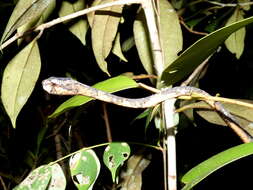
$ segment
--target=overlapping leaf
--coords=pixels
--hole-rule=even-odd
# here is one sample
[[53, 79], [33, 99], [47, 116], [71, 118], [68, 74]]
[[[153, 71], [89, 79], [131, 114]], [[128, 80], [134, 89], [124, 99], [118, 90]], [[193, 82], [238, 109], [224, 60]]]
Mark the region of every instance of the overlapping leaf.
[[11, 16], [6, 27], [2, 37], [1, 39], [1, 43], [11, 36], [12, 33], [22, 25], [27, 23], [34, 19], [39, 17], [52, 1], [53, 0], [19, 0], [14, 10], [13, 11]]
[[[164, 56], [164, 63], [155, 63], [158, 64], [162, 64], [159, 68], [165, 68], [173, 62], [177, 58], [177, 54], [182, 50], [182, 33], [177, 14], [171, 5], [168, 0], [159, 0], [160, 10], [160, 22], [159, 24], [160, 38], [162, 49]], [[134, 23], [134, 37], [139, 56], [144, 67], [148, 74], [154, 74], [153, 68], [154, 68], [150, 42], [149, 35], [146, 22], [146, 19], [150, 19], [145, 17], [143, 11], [140, 11]]]
[[55, 164], [49, 167], [51, 167], [51, 172], [52, 174], [50, 182], [48, 186], [47, 190], [65, 190], [66, 186], [66, 179], [64, 174], [60, 165], [56, 163], [57, 164]]
[[18, 186], [13, 189], [16, 190], [36, 190], [40, 189], [42, 190], [46, 190], [47, 187], [50, 181], [51, 177], [51, 167], [47, 166], [40, 166], [40, 167], [32, 171]]
[[[86, 41], [85, 38], [88, 28], [88, 21], [81, 17], [76, 20], [64, 24], [69, 24], [69, 30], [84, 44], [82, 45], [86, 45]], [[78, 0], [73, 3], [71, 3], [68, 1], [63, 1], [61, 7], [59, 11], [59, 14], [61, 17], [79, 11], [83, 9], [85, 9], [85, 1], [83, 0]]]
[[[107, 68], [107, 63], [105, 60], [111, 51], [113, 43], [115, 39], [117, 32], [123, 6], [113, 6], [111, 7], [105, 8], [95, 12], [95, 15], [92, 22], [92, 46], [95, 57], [100, 69], [109, 75]], [[101, 2], [106, 3], [108, 3], [114, 1], [112, 0], [104, 0]]]
[[[246, 32], [245, 26], [229, 36], [227, 40], [225, 42], [226, 47], [227, 47], [230, 52], [235, 54], [237, 59], [239, 59], [243, 52], [244, 48], [244, 43]], [[238, 21], [243, 20], [244, 17], [242, 16], [244, 15], [243, 11], [237, 8], [232, 15], [228, 20], [226, 24], [226, 26], [227, 26], [233, 23]]]
[[168, 86], [177, 82], [185, 77], [189, 74], [200, 64], [210, 55], [215, 52], [219, 45], [221, 45], [232, 33], [245, 26], [252, 23], [253, 21], [253, 16], [248, 18], [240, 21], [225, 27], [223, 27], [216, 31], [202, 38], [195, 43], [182, 53], [171, 65], [166, 68], [162, 75], [162, 81]]
[[33, 40], [23, 49], [9, 62], [4, 71], [1, 89], [1, 98], [5, 109], [7, 113], [11, 120], [13, 127], [17, 126], [16, 125], [16, 119], [20, 111], [27, 101], [33, 90], [37, 80], [40, 72], [41, 64], [39, 49], [36, 40]]
[[[138, 86], [138, 84], [133, 80], [125, 76], [118, 76], [101, 82], [94, 85], [93, 87], [107, 92], [111, 93], [126, 89], [139, 87]], [[66, 101], [57, 108], [54, 112], [54, 113], [49, 116], [50, 118], [55, 117], [64, 112], [72, 108], [83, 105], [88, 102], [94, 99], [89, 97], [83, 96], [74, 96]]]
[[100, 163], [98, 158], [93, 150], [84, 150], [78, 153], [77, 153], [71, 157], [69, 162], [71, 175], [72, 179], [78, 190], [92, 190], [94, 184], [99, 174], [100, 170]]

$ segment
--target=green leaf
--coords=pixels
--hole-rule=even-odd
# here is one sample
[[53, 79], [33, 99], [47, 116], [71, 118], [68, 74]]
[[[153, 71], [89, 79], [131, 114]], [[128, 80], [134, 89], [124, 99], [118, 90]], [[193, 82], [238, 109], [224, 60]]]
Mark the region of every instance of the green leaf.
[[200, 64], [211, 54], [214, 53], [218, 46], [222, 44], [232, 33], [245, 26], [252, 23], [253, 21], [253, 16], [248, 18], [240, 21], [225, 27], [223, 27], [216, 31], [202, 38], [195, 43], [182, 53], [170, 66], [166, 68], [162, 75], [162, 81], [168, 86], [177, 82], [185, 77], [189, 74]]
[[168, 0], [161, 0], [159, 1], [160, 9], [160, 22], [161, 40], [162, 48], [164, 52], [164, 65], [161, 67], [165, 68], [171, 64], [178, 56], [178, 53], [182, 50], [183, 46], [183, 38], [178, 15], [171, 5]]
[[[241, 6], [242, 9], [246, 11], [250, 10], [250, 5], [246, 5], [248, 6]], [[249, 0], [237, 0], [239, 4], [240, 3], [248, 3], [251, 1]]]
[[[45, 9], [41, 15], [37, 15], [37, 17], [34, 17], [29, 21], [25, 24], [24, 24], [18, 28], [17, 27], [17, 32], [20, 33], [24, 33], [24, 32], [29, 30], [30, 29], [35, 26], [37, 26], [45, 22], [48, 18], [55, 8], [56, 4], [55, 0], [51, 0], [51, 2], [49, 4]], [[20, 43], [26, 38], [22, 38], [18, 39], [18, 44], [22, 44]]]
[[[253, 129], [251, 125], [253, 122], [253, 111], [252, 109], [247, 107], [234, 104], [224, 103], [223, 104], [224, 108], [230, 112], [247, 132], [251, 134], [253, 137]], [[201, 101], [201, 102], [190, 104], [187, 106], [192, 106], [195, 108], [201, 108], [203, 109], [198, 109], [197, 112], [200, 116], [209, 122], [218, 125], [227, 126], [227, 125], [219, 115], [219, 114], [212, 110], [212, 108], [210, 111], [210, 106], [208, 106], [205, 102]], [[249, 102], [249, 100], [239, 100], [242, 101]]]
[[25, 24], [36, 18], [38, 18], [48, 6], [51, 2], [53, 0], [19, 0], [16, 6], [13, 11], [11, 16], [6, 27], [0, 42], [0, 44], [10, 37], [14, 31], [24, 24]]
[[15, 190], [38, 190], [38, 189], [42, 190], [46, 190], [51, 178], [51, 167], [44, 165], [45, 166], [40, 166], [40, 167], [32, 171], [18, 186], [13, 189]]
[[125, 52], [129, 51], [135, 44], [134, 37], [130, 37], [124, 41], [122, 45], [122, 51]]
[[12, 59], [6, 67], [4, 71], [1, 89], [1, 96], [4, 107], [7, 113], [11, 120], [14, 129], [16, 125], [16, 119], [20, 111], [27, 101], [33, 90], [37, 80], [40, 72], [41, 64], [39, 49], [36, 40], [33, 40]]
[[57, 163], [51, 166], [52, 176], [48, 187], [47, 190], [65, 190], [66, 186], [66, 181], [65, 176], [60, 165]]
[[113, 46], [112, 51], [112, 52], [122, 60], [126, 62], [128, 62], [124, 55], [123, 54], [121, 49], [120, 38], [120, 33], [118, 32]]
[[134, 34], [134, 39], [138, 53], [139, 57], [144, 68], [148, 74], [154, 74], [153, 62], [153, 58], [152, 53], [150, 41], [148, 30], [145, 16], [143, 10], [140, 10], [138, 14], [135, 21], [134, 22], [133, 30]]
[[71, 157], [69, 163], [70, 167], [70, 171], [72, 179], [78, 190], [92, 190], [94, 184], [99, 174], [100, 170], [100, 163], [98, 158], [93, 150], [84, 150], [82, 151], [77, 153]]
[[[158, 64], [164, 64], [158, 67], [160, 68], [165, 68], [173, 62], [178, 56], [177, 54], [182, 50], [182, 33], [177, 14], [171, 5], [168, 0], [159, 0], [160, 10], [160, 24], [161, 42], [162, 50], [164, 53], [164, 63], [155, 63]], [[134, 22], [134, 37], [138, 53], [143, 66], [145, 68], [146, 72], [150, 74], [154, 74], [154, 66], [153, 59], [148, 31], [146, 21], [149, 18], [145, 18], [143, 11], [140, 11], [137, 16], [136, 20]]]
[[[95, 57], [100, 69], [109, 75], [107, 68], [107, 63], [105, 60], [109, 54], [112, 48], [114, 39], [115, 39], [120, 21], [123, 6], [113, 6], [111, 7], [105, 8], [95, 12], [95, 15], [93, 19], [91, 35], [92, 35], [92, 46]], [[106, 3], [108, 3], [114, 1], [112, 0], [104, 0], [101, 2]]]
[[[95, 88], [111, 93], [127, 89], [131, 88], [135, 88], [139, 86], [138, 85], [134, 80], [129, 78], [125, 76], [116, 76], [118, 77], [111, 78], [109, 79], [98, 83], [93, 86]], [[53, 118], [70, 109], [79, 106], [83, 105], [88, 102], [94, 99], [89, 97], [83, 96], [74, 96], [63, 103], [48, 117]]]
[[[88, 30], [88, 22], [83, 17], [79, 17], [78, 19], [70, 22], [66, 22], [64, 23], [69, 25], [69, 30], [81, 41], [83, 45], [86, 45], [86, 39], [85, 41], [86, 34]], [[85, 1], [83, 0], [78, 0], [73, 3], [71, 3], [67, 1], [63, 1], [61, 7], [59, 11], [59, 15], [62, 17], [75, 12], [85, 9]]]
[[181, 180], [182, 182], [186, 184], [183, 188], [182, 190], [188, 190], [195, 186], [197, 184], [202, 180], [215, 171], [224, 166], [230, 163], [239, 159], [253, 154], [253, 143], [249, 143], [245, 144], [242, 144], [226, 150], [216, 155], [201, 163], [195, 167], [185, 174]]
[[117, 183], [119, 181], [115, 178], [118, 178], [118, 173], [120, 166], [122, 166], [125, 161], [126, 160], [127, 160], [130, 154], [130, 148], [128, 144], [124, 142], [112, 142], [114, 143], [110, 143], [105, 149], [103, 157], [103, 160], [105, 164], [110, 171], [112, 176], [112, 180]]
[[[230, 52], [235, 54], [237, 59], [239, 59], [243, 52], [244, 48], [244, 43], [246, 32], [245, 26], [229, 36], [227, 40], [226, 39], [225, 44], [227, 48]], [[244, 15], [243, 11], [238, 8], [237, 8], [232, 15], [228, 20], [226, 24], [226, 26], [227, 26], [233, 23], [238, 21], [243, 20], [244, 17], [242, 16]]]

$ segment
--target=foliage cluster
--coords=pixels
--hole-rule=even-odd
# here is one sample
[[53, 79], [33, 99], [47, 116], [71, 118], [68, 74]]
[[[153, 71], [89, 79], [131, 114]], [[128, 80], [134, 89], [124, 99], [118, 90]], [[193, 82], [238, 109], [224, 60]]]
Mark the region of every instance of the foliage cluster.
[[[175, 103], [179, 113], [174, 112], [174, 101], [169, 111], [164, 112], [166, 105], [159, 105], [151, 109], [143, 110], [134, 110], [95, 101], [91, 98], [82, 96], [66, 97], [52, 96], [43, 91], [40, 81], [51, 76], [70, 77], [107, 92], [131, 98], [137, 98], [149, 95], [148, 89], [156, 92], [165, 87], [184, 85], [196, 86], [213, 94], [218, 93], [224, 96], [241, 100], [219, 99], [224, 102], [224, 106], [239, 122], [245, 132], [252, 138], [253, 134], [252, 128], [253, 114], [251, 101], [253, 97], [251, 81], [252, 59], [251, 24], [253, 19], [251, 7], [253, 3], [248, 0], [228, 0], [224, 1], [188, 0], [66, 0], [59, 1], [51, 0], [0, 0], [1, 36], [1, 68], [0, 161], [0, 185], [4, 190], [13, 189], [46, 189], [50, 190], [75, 189], [119, 189], [136, 190], [150, 188], [172, 189], [170, 175], [170, 157], [176, 157], [176, 153], [167, 156], [165, 152], [176, 149], [168, 138], [168, 127], [174, 134], [177, 125], [177, 170], [179, 182], [171, 180], [180, 189], [190, 189], [197, 184], [196, 189], [202, 184], [206, 189], [216, 187], [218, 178], [226, 173], [226, 169], [217, 172], [217, 177], [204, 179], [218, 169], [234, 161], [247, 156], [245, 169], [251, 167], [253, 148], [252, 143], [241, 144], [240, 140], [229, 127], [217, 127], [228, 125], [217, 113], [202, 101], [197, 101], [195, 96]], [[239, 176], [235, 168], [231, 168], [232, 173]], [[226, 179], [223, 180], [224, 187], [227, 187]], [[139, 89], [140, 85], [146, 89]]]

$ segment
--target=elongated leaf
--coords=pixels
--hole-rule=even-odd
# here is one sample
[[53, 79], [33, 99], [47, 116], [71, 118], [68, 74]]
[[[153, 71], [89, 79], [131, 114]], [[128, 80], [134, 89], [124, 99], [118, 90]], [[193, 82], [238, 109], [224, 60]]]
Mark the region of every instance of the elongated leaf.
[[[225, 42], [226, 47], [227, 47], [230, 52], [235, 54], [237, 59], [239, 59], [243, 52], [244, 48], [244, 43], [246, 32], [245, 26], [229, 36], [227, 40]], [[238, 21], [243, 20], [243, 11], [238, 8], [237, 8], [232, 15], [228, 20], [226, 24], [226, 26], [227, 26], [233, 23]]]
[[[51, 0], [51, 1], [45, 9], [41, 15], [37, 15], [37, 17], [34, 17], [29, 20], [26, 24], [24, 24], [18, 28], [17, 27], [17, 32], [19, 33], [23, 33], [28, 30], [35, 26], [37, 26], [45, 22], [55, 8], [56, 4], [55, 0]], [[18, 44], [20, 44], [23, 40], [25, 38], [22, 38], [18, 39]]]
[[182, 190], [188, 190], [195, 186], [197, 184], [202, 180], [215, 171], [220, 168], [230, 163], [239, 159], [253, 154], [253, 143], [246, 143], [248, 144], [244, 144], [236, 146], [218, 154], [203, 162], [198, 165], [185, 174], [181, 180], [182, 182], [186, 184]]
[[117, 34], [112, 50], [112, 52], [122, 60], [126, 62], [128, 62], [124, 55], [123, 55], [120, 42], [120, 33], [117, 33]]
[[[138, 84], [133, 80], [125, 76], [119, 76], [112, 78], [102, 82], [98, 83], [92, 87], [105, 91], [111, 93], [126, 89], [139, 87], [138, 86]], [[68, 110], [75, 107], [83, 105], [86, 103], [87, 103], [92, 100], [93, 100], [93, 98], [82, 96], [74, 96], [66, 101], [57, 108], [54, 112], [54, 113], [49, 116], [51, 118], [55, 117]]]
[[[85, 37], [88, 30], [88, 21], [81, 17], [77, 19], [79, 20], [75, 20], [70, 23], [64, 23], [66, 24], [70, 24], [69, 29], [83, 44], [84, 45], [86, 45], [86, 42]], [[59, 14], [61, 17], [79, 11], [83, 9], [85, 9], [85, 1], [83, 0], [78, 0], [73, 3], [71, 3], [67, 1], [63, 1], [61, 7], [59, 11]]]
[[248, 18], [240, 21], [225, 27], [223, 27], [216, 31], [202, 38], [195, 43], [182, 53], [170, 66], [166, 68], [162, 75], [162, 80], [166, 85], [170, 85], [175, 83], [187, 76], [189, 74], [200, 64], [211, 54], [234, 32], [243, 27], [253, 22], [253, 16]]
[[118, 173], [119, 169], [128, 158], [130, 154], [130, 148], [128, 144], [124, 142], [112, 142], [114, 143], [110, 143], [106, 148], [104, 152], [103, 159], [104, 162], [107, 167], [110, 171], [111, 173], [113, 182], [119, 183], [118, 182]]
[[[107, 63], [105, 60], [109, 54], [112, 48], [113, 42], [116, 36], [118, 27], [120, 20], [121, 15], [123, 6], [113, 6], [107, 8], [96, 11], [93, 21], [92, 26], [92, 46], [95, 57], [100, 69], [109, 75], [107, 68]], [[102, 2], [104, 3], [108, 3], [114, 1], [112, 0], [103, 0]]]
[[150, 41], [147, 25], [145, 16], [143, 10], [141, 10], [138, 14], [135, 21], [134, 22], [133, 30], [134, 34], [134, 39], [138, 53], [139, 57], [144, 68], [148, 74], [154, 74], [153, 59]]
[[60, 165], [56, 163], [57, 164], [55, 164], [51, 166], [50, 165], [52, 172], [52, 176], [48, 187], [47, 190], [65, 190], [66, 186], [66, 181], [65, 176]]
[[164, 62], [163, 68], [167, 67], [178, 57], [178, 53], [182, 50], [183, 44], [183, 38], [178, 16], [176, 12], [169, 2], [168, 0], [161, 0], [159, 1], [160, 7], [160, 24], [161, 38], [162, 48], [164, 52], [164, 58], [165, 64]]
[[19, 0], [9, 20], [2, 37], [1, 39], [1, 43], [7, 39], [16, 29], [34, 19], [34, 18], [38, 18], [48, 6], [52, 0]]
[[19, 113], [24, 105], [27, 101], [33, 90], [37, 80], [40, 72], [41, 64], [40, 56], [38, 46], [36, 40], [33, 40], [12, 59], [6, 67], [3, 76], [2, 84], [1, 89], [1, 96], [4, 107], [7, 113], [11, 120], [14, 129], [16, 125], [16, 119]]
[[48, 185], [51, 178], [51, 167], [47, 166], [40, 166], [40, 167], [32, 171], [18, 186], [13, 189], [16, 190], [38, 190], [38, 189], [42, 190], [46, 190]]
[[84, 150], [78, 153], [77, 153], [70, 158], [70, 163], [69, 161], [71, 175], [72, 179], [78, 190], [92, 190], [94, 184], [99, 174], [100, 170], [100, 163], [98, 158], [93, 150]]

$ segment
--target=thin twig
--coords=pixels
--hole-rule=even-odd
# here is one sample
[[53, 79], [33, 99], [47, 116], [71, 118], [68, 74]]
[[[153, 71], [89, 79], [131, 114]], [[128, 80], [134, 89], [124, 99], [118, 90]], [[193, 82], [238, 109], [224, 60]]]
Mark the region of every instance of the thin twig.
[[204, 69], [212, 55], [211, 55], [203, 61], [191, 74], [184, 82], [182, 82], [180, 86], [185, 86], [189, 85], [192, 80]]
[[238, 3], [222, 3], [215, 1], [204, 0], [204, 2], [205, 2], [216, 5], [223, 7], [233, 7], [242, 6], [246, 6], [253, 5], [253, 2]]
[[188, 26], [181, 17], [180, 19], [180, 22], [186, 29], [187, 30], [191, 33], [199, 35], [202, 35], [205, 36], [209, 34], [205, 32], [202, 32], [196, 31], [192, 29], [189, 27]]
[[58, 24], [84, 15], [101, 9], [113, 6], [116, 6], [130, 4], [141, 4], [146, 1], [144, 0], [119, 0], [99, 5], [82, 10], [65, 16], [61, 17], [40, 25], [28, 31], [20, 33], [16, 33], [15, 35], [0, 46], [1, 51], [2, 50], [13, 42], [20, 38], [29, 33], [34, 32], [40, 31], [41, 32], [45, 30], [46, 29]]
[[3, 190], [8, 190], [5, 184], [5, 182], [4, 182], [2, 177], [0, 175], [0, 181], [3, 188]]
[[109, 119], [106, 106], [106, 103], [103, 102], [102, 104], [103, 110], [103, 115], [104, 113], [103, 118], [105, 122], [105, 123], [107, 138], [108, 142], [112, 142], [112, 137], [111, 130], [110, 126]]

